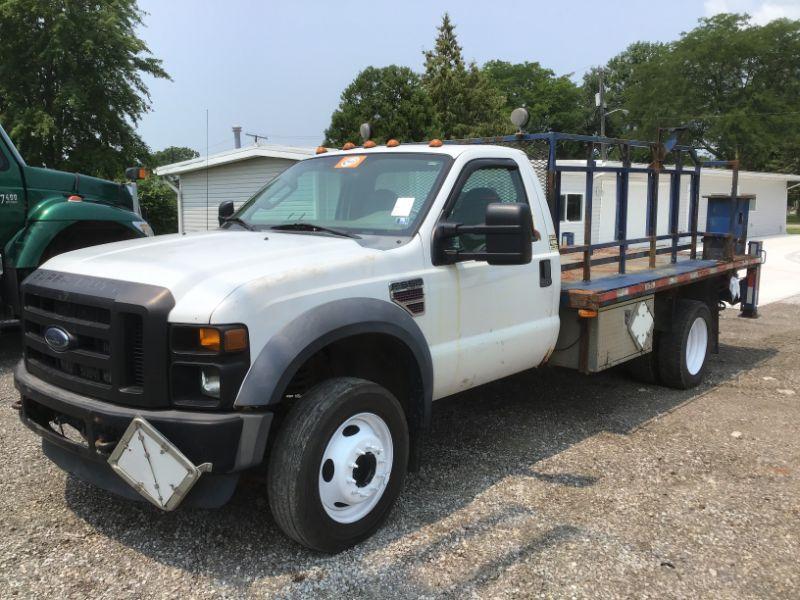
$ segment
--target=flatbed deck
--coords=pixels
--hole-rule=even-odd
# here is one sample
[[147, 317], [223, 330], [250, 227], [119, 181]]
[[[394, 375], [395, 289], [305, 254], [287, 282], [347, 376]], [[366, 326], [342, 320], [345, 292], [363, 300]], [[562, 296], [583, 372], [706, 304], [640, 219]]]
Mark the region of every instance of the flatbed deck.
[[617, 264], [592, 267], [592, 281], [583, 281], [579, 270], [566, 271], [562, 272], [562, 283], [561, 302], [564, 307], [575, 308], [598, 309], [615, 303], [705, 279], [723, 273], [755, 266], [761, 263], [761, 257], [746, 255], [740, 255], [731, 260], [693, 260], [687, 257], [675, 263], [668, 263], [652, 269], [647, 268], [646, 259], [642, 259], [644, 266], [636, 265], [623, 275], [616, 272]]

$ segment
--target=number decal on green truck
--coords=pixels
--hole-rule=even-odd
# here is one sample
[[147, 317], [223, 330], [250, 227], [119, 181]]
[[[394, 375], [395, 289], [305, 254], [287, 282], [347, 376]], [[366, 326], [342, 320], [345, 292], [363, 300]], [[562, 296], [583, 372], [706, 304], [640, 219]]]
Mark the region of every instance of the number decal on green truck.
[[18, 204], [18, 194], [14, 193], [0, 193], [0, 205], [5, 204]]

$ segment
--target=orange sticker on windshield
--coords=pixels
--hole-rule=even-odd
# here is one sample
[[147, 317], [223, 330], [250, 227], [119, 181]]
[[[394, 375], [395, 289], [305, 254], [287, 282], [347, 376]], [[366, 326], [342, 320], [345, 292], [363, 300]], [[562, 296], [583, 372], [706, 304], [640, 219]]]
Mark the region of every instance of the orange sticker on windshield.
[[366, 155], [357, 155], [355, 156], [348, 156], [344, 157], [338, 161], [334, 168], [340, 168], [351, 169], [359, 167], [363, 162], [366, 158]]

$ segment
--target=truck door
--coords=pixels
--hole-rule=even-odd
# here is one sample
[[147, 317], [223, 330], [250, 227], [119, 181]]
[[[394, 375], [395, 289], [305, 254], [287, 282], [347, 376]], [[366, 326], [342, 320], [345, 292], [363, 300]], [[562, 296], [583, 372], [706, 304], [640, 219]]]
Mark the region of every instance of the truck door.
[[[472, 225], [483, 224], [487, 205], [494, 202], [519, 202], [531, 204], [535, 228], [543, 233], [533, 240], [532, 263], [524, 265], [490, 265], [486, 262], [466, 261], [436, 268], [436, 295], [443, 304], [436, 308], [458, 319], [453, 339], [447, 346], [454, 350], [444, 357], [445, 372], [437, 372], [437, 397], [456, 392], [536, 366], [544, 360], [555, 342], [558, 330], [559, 265], [556, 250], [551, 250], [540, 203], [534, 197], [530, 203], [518, 164], [512, 159], [479, 159], [466, 164], [447, 202], [441, 219]], [[480, 251], [485, 243], [485, 235], [463, 235], [452, 242], [469, 251]]]
[[0, 136], [0, 250], [8, 241], [23, 225], [25, 218], [25, 194], [20, 166], [3, 139]]

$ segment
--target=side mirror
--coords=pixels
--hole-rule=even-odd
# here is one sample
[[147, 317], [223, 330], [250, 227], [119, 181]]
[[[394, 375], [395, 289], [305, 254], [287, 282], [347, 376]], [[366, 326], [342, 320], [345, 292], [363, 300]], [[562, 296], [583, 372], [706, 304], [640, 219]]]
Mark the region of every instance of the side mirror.
[[[434, 232], [433, 249], [433, 264], [438, 266], [468, 260], [485, 261], [492, 265], [508, 265], [529, 264], [532, 259], [532, 220], [530, 206], [524, 203], [492, 203], [487, 206], [484, 225], [464, 225], [459, 223], [445, 222], [439, 224]], [[450, 240], [464, 234], [485, 235], [485, 252], [471, 252], [451, 247]]]
[[[529, 205], [524, 203], [492, 203], [486, 208], [485, 225], [491, 229], [486, 235], [487, 262], [492, 265], [505, 265], [528, 264], [532, 259], [532, 217]], [[500, 228], [512, 228], [508, 234]]]
[[218, 207], [218, 221], [220, 226], [230, 217], [234, 214], [234, 205], [233, 201], [228, 200], [221, 203]]
[[125, 176], [127, 180], [132, 182], [144, 179], [148, 177], [150, 173], [147, 169], [140, 167], [130, 167], [125, 169]]

